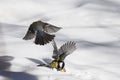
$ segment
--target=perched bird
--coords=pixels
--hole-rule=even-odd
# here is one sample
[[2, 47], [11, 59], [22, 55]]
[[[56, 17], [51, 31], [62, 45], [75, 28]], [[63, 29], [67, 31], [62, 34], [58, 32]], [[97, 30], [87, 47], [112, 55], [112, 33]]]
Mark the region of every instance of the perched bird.
[[69, 41], [61, 46], [59, 50], [58, 51], [57, 46], [54, 40], [52, 42], [54, 43], [52, 44], [54, 49], [53, 50], [53, 55], [52, 56], [53, 60], [50, 60], [52, 61], [48, 64], [40, 64], [36, 66], [43, 66], [54, 69], [54, 68], [58, 71], [66, 72], [64, 59], [69, 55], [72, 53], [74, 53], [72, 52], [76, 50], [76, 43], [72, 41]]
[[69, 55], [72, 53], [74, 53], [72, 52], [76, 50], [76, 43], [72, 41], [69, 41], [61, 46], [59, 50], [58, 51], [57, 46], [54, 40], [53, 41], [53, 45], [54, 51], [53, 49], [53, 54], [52, 58], [54, 59], [51, 63], [51, 67], [54, 68], [55, 68], [59, 71], [67, 72], [66, 71], [64, 67], [65, 65], [64, 59]]
[[34, 38], [35, 36], [35, 44], [43, 45], [48, 43], [54, 39], [55, 35], [50, 33], [54, 33], [61, 29], [61, 27], [57, 27], [53, 25], [40, 21], [35, 21], [37, 22], [33, 22], [30, 26], [26, 34], [23, 39], [25, 40], [29, 40]]

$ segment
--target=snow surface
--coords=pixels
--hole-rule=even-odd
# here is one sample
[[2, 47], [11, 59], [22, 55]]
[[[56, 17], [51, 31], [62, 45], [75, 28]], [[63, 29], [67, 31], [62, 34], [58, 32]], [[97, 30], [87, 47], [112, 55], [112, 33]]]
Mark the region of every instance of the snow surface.
[[[120, 27], [119, 29], [120, 21], [120, 0], [18, 0], [0, 0], [0, 80], [120, 80]], [[56, 33], [56, 37], [55, 39], [59, 48], [63, 44], [68, 41], [76, 41], [77, 45], [77, 50], [72, 54], [67, 57], [65, 61], [66, 67], [67, 72], [63, 73], [64, 72], [58, 72], [45, 67], [35, 67], [40, 63], [45, 63], [51, 59], [52, 51], [53, 49], [51, 43], [44, 46], [35, 45], [33, 41], [25, 41], [22, 39], [31, 23], [37, 20], [41, 20], [63, 28], [58, 32]]]

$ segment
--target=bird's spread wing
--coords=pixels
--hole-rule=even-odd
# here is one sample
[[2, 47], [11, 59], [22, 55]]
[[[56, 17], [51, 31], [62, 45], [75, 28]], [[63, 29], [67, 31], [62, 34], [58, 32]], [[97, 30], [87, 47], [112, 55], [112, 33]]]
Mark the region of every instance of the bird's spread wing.
[[35, 25], [31, 24], [26, 34], [23, 39], [25, 40], [29, 40], [34, 38], [35, 37], [35, 33], [34, 26]]
[[47, 33], [46, 33], [43, 31], [37, 31], [36, 35], [35, 44], [43, 45], [48, 43], [54, 39], [55, 35], [51, 35]]
[[58, 49], [55, 41], [53, 39], [52, 43], [53, 49], [53, 53], [52, 58], [57, 59], [58, 51]]
[[44, 31], [48, 33], [53, 33], [58, 31], [62, 28], [61, 27], [57, 27], [53, 25], [46, 23], [45, 22]]
[[60, 57], [60, 59], [61, 57], [63, 61], [64, 60], [66, 56], [70, 54], [74, 51], [76, 50], [76, 43], [72, 41], [68, 41], [67, 43], [63, 44], [60, 48], [58, 52]]

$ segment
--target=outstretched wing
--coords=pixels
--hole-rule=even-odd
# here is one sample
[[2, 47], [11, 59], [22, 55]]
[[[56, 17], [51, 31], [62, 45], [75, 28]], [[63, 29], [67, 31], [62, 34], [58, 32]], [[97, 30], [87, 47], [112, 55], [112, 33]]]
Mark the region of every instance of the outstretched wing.
[[46, 23], [45, 22], [44, 30], [45, 32], [50, 33], [54, 33], [60, 30], [61, 28], [62, 27], [57, 27], [53, 25]]
[[55, 41], [53, 40], [52, 40], [53, 52], [52, 58], [57, 59], [58, 55], [58, 49]]
[[62, 60], [64, 60], [66, 56], [67, 56], [72, 53], [72, 52], [76, 50], [76, 43], [72, 41], [68, 41], [67, 43], [63, 44], [60, 48], [58, 52], [59, 54], [59, 58]]
[[34, 38], [35, 36], [35, 29], [34, 29], [36, 25], [35, 24], [31, 24], [26, 34], [23, 39], [25, 40], [29, 40]]

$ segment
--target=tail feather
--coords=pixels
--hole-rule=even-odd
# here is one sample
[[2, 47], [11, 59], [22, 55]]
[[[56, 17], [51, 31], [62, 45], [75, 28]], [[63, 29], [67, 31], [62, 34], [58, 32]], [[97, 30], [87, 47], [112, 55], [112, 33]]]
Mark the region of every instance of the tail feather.
[[37, 31], [35, 42], [35, 44], [43, 45], [48, 43], [54, 39], [55, 35], [51, 35], [44, 32], [41, 32]]
[[[45, 35], [45, 37], [44, 37], [44, 43], [49, 43], [49, 41], [51, 41], [51, 39], [53, 39], [53, 38], [51, 38], [51, 36], [50, 35]], [[49, 40], [50, 39], [50, 40]]]

